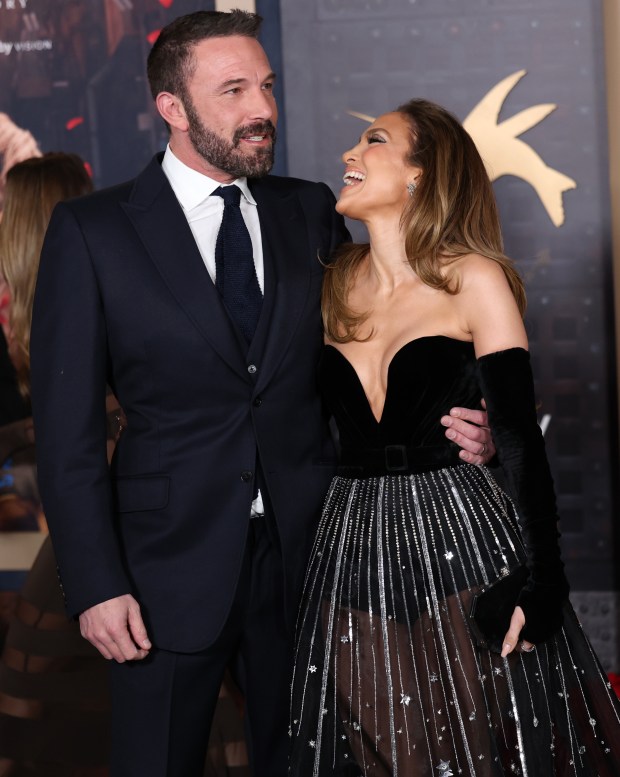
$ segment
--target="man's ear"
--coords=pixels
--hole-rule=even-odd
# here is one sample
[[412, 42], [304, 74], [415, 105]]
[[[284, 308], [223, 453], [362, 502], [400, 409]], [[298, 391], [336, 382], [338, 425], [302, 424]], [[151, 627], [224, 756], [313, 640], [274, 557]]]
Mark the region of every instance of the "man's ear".
[[176, 96], [168, 92], [160, 92], [155, 99], [155, 103], [158, 110], [164, 121], [171, 127], [173, 127], [183, 132], [187, 131], [189, 125], [182, 101]]

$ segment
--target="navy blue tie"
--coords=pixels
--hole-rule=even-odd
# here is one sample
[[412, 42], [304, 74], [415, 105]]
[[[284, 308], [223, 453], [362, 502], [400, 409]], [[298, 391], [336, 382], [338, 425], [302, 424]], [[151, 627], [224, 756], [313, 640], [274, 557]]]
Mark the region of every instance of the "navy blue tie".
[[263, 300], [255, 269], [251, 239], [240, 209], [241, 190], [235, 185], [217, 188], [212, 195], [223, 197], [224, 207], [222, 222], [217, 237], [215, 250], [216, 270], [216, 279], [215, 284], [232, 318], [239, 327], [249, 344], [254, 335], [260, 314]]

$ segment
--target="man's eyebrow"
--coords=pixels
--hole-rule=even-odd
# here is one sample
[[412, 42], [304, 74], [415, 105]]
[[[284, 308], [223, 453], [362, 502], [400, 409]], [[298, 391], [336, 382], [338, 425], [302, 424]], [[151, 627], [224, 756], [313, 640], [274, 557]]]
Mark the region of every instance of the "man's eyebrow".
[[230, 79], [220, 84], [219, 89], [226, 89], [235, 86], [243, 84], [247, 82], [247, 79], [243, 78], [239, 78], [235, 79]]
[[[235, 79], [230, 79], [220, 84], [219, 89], [225, 90], [235, 86], [239, 86], [248, 82], [248, 79], [244, 78], [239, 78]], [[276, 74], [271, 71], [263, 80], [263, 82], [270, 81], [274, 81], [276, 78]]]

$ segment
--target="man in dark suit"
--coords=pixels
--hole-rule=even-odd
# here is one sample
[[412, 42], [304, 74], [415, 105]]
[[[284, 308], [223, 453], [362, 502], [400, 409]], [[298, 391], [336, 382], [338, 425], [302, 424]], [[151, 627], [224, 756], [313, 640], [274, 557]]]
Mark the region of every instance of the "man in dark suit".
[[[255, 776], [278, 777], [286, 775], [287, 707], [292, 630], [309, 545], [334, 465], [333, 445], [315, 385], [315, 369], [321, 345], [320, 292], [323, 260], [348, 236], [329, 189], [323, 184], [266, 176], [272, 164], [276, 116], [271, 67], [256, 37], [260, 18], [238, 11], [229, 14], [202, 12], [178, 19], [163, 30], [148, 59], [149, 79], [158, 110], [170, 129], [169, 147], [134, 181], [58, 207], [50, 225], [41, 261], [32, 328], [32, 386], [40, 484], [70, 614], [80, 617], [82, 632], [111, 662], [113, 705], [112, 776], [200, 776], [210, 722], [224, 668], [230, 662], [245, 694], [249, 750]], [[128, 418], [110, 469], [105, 458], [105, 383], [111, 386]], [[253, 264], [248, 280], [233, 279], [228, 252], [250, 241]], [[472, 460], [491, 443], [487, 433], [474, 427], [468, 444]], [[226, 219], [234, 237], [222, 237]]]

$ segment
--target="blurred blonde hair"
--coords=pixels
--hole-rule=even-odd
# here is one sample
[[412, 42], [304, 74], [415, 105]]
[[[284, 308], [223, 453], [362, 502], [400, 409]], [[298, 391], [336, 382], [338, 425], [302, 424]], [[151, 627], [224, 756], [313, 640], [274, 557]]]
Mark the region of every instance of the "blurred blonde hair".
[[45, 233], [54, 207], [60, 201], [92, 192], [92, 182], [81, 158], [74, 154], [56, 152], [25, 160], [14, 165], [7, 173], [4, 197], [4, 207], [0, 224], [0, 269], [8, 285], [10, 294], [9, 316], [10, 338], [10, 353], [16, 367], [20, 391], [25, 396], [29, 396], [30, 384], [30, 361], [29, 350], [32, 306], [41, 250]]
[[[414, 99], [396, 109], [409, 124], [411, 135], [410, 150], [405, 162], [422, 169], [414, 194], [409, 200], [400, 219], [407, 257], [411, 267], [425, 284], [451, 294], [459, 293], [458, 284], [448, 266], [457, 259], [471, 253], [478, 253], [497, 262], [502, 267], [522, 315], [525, 311], [526, 301], [523, 283], [512, 262], [504, 254], [500, 224], [493, 189], [482, 160], [472, 139], [456, 118], [442, 107], [424, 99]], [[348, 307], [348, 294], [359, 266], [368, 253], [370, 245], [347, 243], [338, 249], [332, 263], [327, 266], [322, 295], [324, 329], [330, 340], [343, 343], [356, 339], [356, 333], [369, 313], [356, 314]]]

